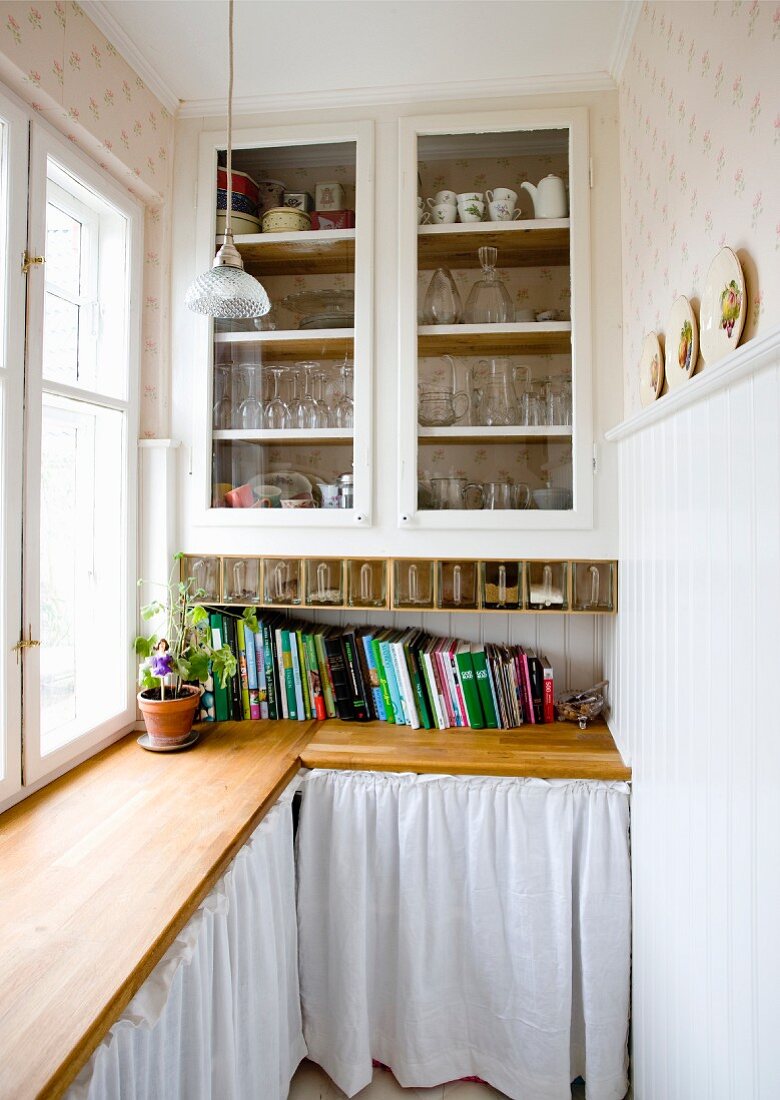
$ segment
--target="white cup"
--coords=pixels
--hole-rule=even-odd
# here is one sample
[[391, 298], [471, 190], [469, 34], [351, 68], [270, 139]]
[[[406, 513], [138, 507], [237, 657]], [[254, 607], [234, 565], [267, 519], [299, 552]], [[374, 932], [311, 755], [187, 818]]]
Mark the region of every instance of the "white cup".
[[431, 212], [431, 220], [433, 224], [447, 224], [456, 222], [457, 212], [457, 208], [453, 205], [446, 203], [432, 205]]
[[513, 208], [517, 205], [518, 195], [516, 192], [508, 188], [497, 188], [493, 191], [487, 190], [485, 194], [489, 202], [504, 202], [509, 204]]
[[425, 201], [421, 196], [417, 196], [417, 205], [418, 209], [422, 211], [425, 206]]
[[472, 199], [468, 201], [458, 203], [458, 213], [461, 222], [481, 222], [486, 208], [484, 202]]
[[457, 204], [457, 196], [453, 191], [447, 190], [442, 190], [437, 192], [434, 197], [427, 200], [428, 205], [431, 209], [434, 205], [447, 204], [454, 206]]
[[430, 213], [418, 207], [417, 212], [417, 224], [427, 224], [431, 221], [431, 217]]
[[457, 194], [457, 200], [459, 205], [463, 203], [474, 201], [484, 202], [484, 197], [483, 193], [475, 192], [471, 192], [467, 193]]
[[507, 201], [499, 200], [501, 201], [492, 201], [488, 204], [489, 220], [495, 222], [503, 221], [518, 220], [521, 216], [521, 212], [517, 210]]

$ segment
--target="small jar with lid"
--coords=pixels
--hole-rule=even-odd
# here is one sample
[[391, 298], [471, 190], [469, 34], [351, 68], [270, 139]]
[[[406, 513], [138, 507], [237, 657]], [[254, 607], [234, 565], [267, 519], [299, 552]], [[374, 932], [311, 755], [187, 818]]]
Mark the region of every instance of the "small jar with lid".
[[337, 479], [339, 494], [339, 507], [345, 509], [352, 509], [354, 506], [354, 477], [353, 473], [342, 473]]

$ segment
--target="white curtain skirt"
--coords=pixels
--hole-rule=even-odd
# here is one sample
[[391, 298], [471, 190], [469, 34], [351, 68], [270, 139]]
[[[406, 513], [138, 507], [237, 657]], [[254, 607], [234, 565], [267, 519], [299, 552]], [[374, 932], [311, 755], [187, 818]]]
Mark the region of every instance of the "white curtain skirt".
[[306, 1052], [301, 1025], [298, 974], [291, 800], [296, 784], [292, 784], [267, 815], [102, 1042], [66, 1095], [72, 1100], [286, 1100], [291, 1077]]
[[589, 1100], [620, 1100], [626, 1094], [630, 961], [629, 787], [622, 783], [320, 771], [306, 776], [297, 842], [299, 950], [304, 1031], [309, 1054], [350, 1097], [371, 1081], [373, 1058], [390, 1067], [402, 1086], [423, 1087], [476, 1075], [516, 1100], [569, 1100], [571, 1080], [583, 1075]]

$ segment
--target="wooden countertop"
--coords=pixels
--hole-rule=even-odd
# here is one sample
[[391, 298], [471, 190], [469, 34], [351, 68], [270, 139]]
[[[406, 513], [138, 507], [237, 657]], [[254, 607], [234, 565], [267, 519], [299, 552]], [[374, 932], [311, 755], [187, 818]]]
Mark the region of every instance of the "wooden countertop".
[[417, 730], [374, 722], [362, 724], [329, 721], [319, 725], [302, 753], [302, 762], [306, 767], [404, 772], [540, 777], [545, 778], [586, 778], [608, 780], [629, 780], [632, 772], [623, 762], [606, 725], [598, 723], [583, 731], [570, 723], [555, 723], [539, 726], [524, 726], [516, 730]]
[[142, 752], [132, 734], [0, 816], [0, 1097], [5, 1100], [60, 1096], [283, 789], [299, 769], [299, 756], [313, 723], [267, 722], [260, 731], [257, 723], [224, 723], [208, 729], [196, 750], [175, 755]]
[[61, 1095], [302, 763], [309, 767], [421, 772], [624, 779], [631, 778], [604, 725], [584, 732], [564, 723], [511, 731], [417, 731], [381, 723], [359, 724], [278, 721], [225, 723], [201, 727], [204, 736], [194, 752], [167, 755], [142, 752], [133, 733], [0, 816], [0, 1100], [20, 1100]]

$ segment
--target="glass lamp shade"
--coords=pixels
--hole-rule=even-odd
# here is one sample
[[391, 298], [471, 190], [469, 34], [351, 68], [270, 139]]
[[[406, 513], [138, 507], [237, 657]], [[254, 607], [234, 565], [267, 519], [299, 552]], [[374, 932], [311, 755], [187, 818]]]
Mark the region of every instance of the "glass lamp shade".
[[261, 283], [243, 270], [242, 260], [232, 241], [232, 234], [226, 233], [225, 242], [215, 258], [213, 268], [197, 277], [190, 286], [185, 296], [185, 304], [190, 310], [220, 319], [240, 319], [261, 317], [270, 311], [271, 305], [267, 294]]

